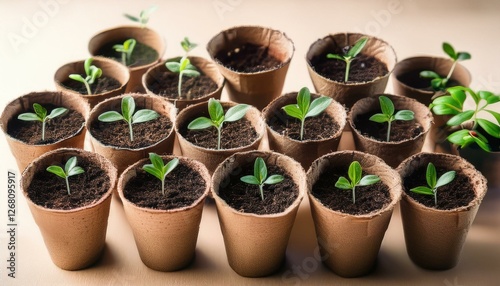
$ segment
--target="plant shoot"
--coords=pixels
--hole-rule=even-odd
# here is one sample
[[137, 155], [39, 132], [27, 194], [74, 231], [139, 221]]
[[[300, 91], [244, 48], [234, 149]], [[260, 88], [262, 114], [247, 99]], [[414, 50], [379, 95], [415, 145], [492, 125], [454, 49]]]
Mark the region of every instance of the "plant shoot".
[[414, 119], [414, 112], [410, 110], [400, 110], [394, 114], [395, 110], [393, 102], [389, 98], [385, 96], [379, 96], [379, 100], [382, 113], [378, 113], [371, 116], [369, 120], [379, 123], [387, 122], [388, 124], [387, 132], [386, 141], [389, 142], [391, 129], [391, 123], [396, 120], [401, 120], [408, 121]]
[[[180, 43], [186, 54], [177, 62], [166, 62], [165, 64], [168, 70], [174, 73], [179, 73], [178, 84], [178, 97], [180, 98], [182, 94], [182, 79], [184, 75], [190, 77], [196, 77], [200, 76], [200, 72], [196, 68], [194, 65], [192, 65], [188, 57], [188, 52], [195, 48], [198, 44], [191, 43], [187, 37]], [[189, 92], [186, 96], [187, 100], [190, 100], [190, 95]]]
[[362, 167], [358, 161], [353, 161], [350, 165], [348, 169], [348, 174], [349, 180], [341, 175], [335, 184], [335, 187], [340, 189], [347, 190], [351, 190], [352, 194], [353, 204], [355, 204], [356, 200], [356, 194], [355, 196], [356, 187], [361, 186], [366, 186], [374, 184], [380, 181], [379, 177], [375, 175], [366, 175], [362, 177]]
[[87, 90], [88, 95], [92, 94], [91, 90], [90, 85], [94, 84], [95, 81], [102, 76], [102, 70], [94, 65], [92, 65], [93, 58], [88, 58], [84, 63], [84, 69], [86, 76], [85, 78], [79, 74], [70, 74], [69, 77], [70, 78], [84, 84]]
[[28, 113], [23, 113], [18, 116], [18, 119], [25, 121], [38, 121], [42, 122], [42, 141], [46, 140], [45, 139], [45, 132], [46, 122], [52, 119], [65, 113], [68, 109], [61, 107], [53, 109], [50, 114], [47, 114], [47, 110], [44, 107], [37, 103], [34, 103], [33, 106], [35, 113], [27, 112]]
[[116, 52], [120, 52], [121, 54], [121, 60], [123, 65], [128, 66], [131, 64], [131, 56], [135, 47], [137, 43], [135, 39], [128, 39], [122, 44], [117, 44], [113, 46], [113, 48]]
[[345, 50], [343, 55], [329, 53], [328, 55], [327, 53], [327, 58], [332, 59], [336, 59], [344, 61], [346, 63], [345, 76], [344, 82], [348, 82], [349, 75], [351, 62], [355, 59], [355, 58], [362, 50], [366, 44], [368, 40], [368, 38], [364, 37], [358, 40], [353, 46], [346, 51]]
[[161, 181], [162, 191], [162, 195], [165, 196], [165, 180], [167, 175], [176, 168], [179, 162], [178, 158], [174, 158], [164, 165], [163, 159], [158, 155], [154, 153], [149, 153], [149, 158], [152, 164], [147, 164], [143, 165], [143, 170], [159, 179]]
[[264, 200], [263, 187], [265, 184], [270, 185], [279, 183], [285, 179], [282, 175], [272, 175], [268, 176], [267, 171], [267, 167], [265, 161], [261, 157], [257, 157], [254, 163], [254, 175], [247, 175], [240, 178], [241, 181], [252, 185], [258, 185], [260, 193], [261, 199]]
[[67, 162], [65, 164], [64, 169], [61, 167], [57, 165], [52, 165], [48, 167], [47, 166], [46, 172], [47, 171], [56, 175], [64, 179], [65, 179], [66, 186], [68, 194], [69, 195], [71, 195], [69, 183], [69, 177], [80, 174], [84, 173], [84, 169], [78, 166], [77, 165], [77, 159], [74, 155], [73, 157], [69, 158]]
[[455, 177], [456, 173], [455, 171], [449, 171], [445, 173], [438, 178], [437, 179], [437, 174], [435, 166], [429, 162], [426, 171], [426, 176], [427, 186], [420, 186], [410, 189], [410, 191], [416, 193], [426, 195], [433, 195], [435, 204], [437, 207], [437, 189], [453, 181]]
[[157, 8], [156, 6], [152, 6], [147, 9], [143, 10], [140, 12], [138, 17], [128, 14], [124, 14], [125, 17], [134, 22], [135, 22], [139, 23], [142, 28], [145, 28], [149, 20], [150, 16], [153, 12], [157, 10]]

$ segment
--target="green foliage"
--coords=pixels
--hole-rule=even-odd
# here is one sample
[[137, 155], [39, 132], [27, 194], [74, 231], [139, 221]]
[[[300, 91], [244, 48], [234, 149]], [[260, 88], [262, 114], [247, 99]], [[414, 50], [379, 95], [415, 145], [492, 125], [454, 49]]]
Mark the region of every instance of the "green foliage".
[[303, 138], [304, 128], [304, 122], [307, 117], [312, 117], [316, 116], [320, 114], [329, 106], [333, 99], [329, 97], [323, 96], [317, 98], [311, 102], [310, 92], [308, 88], [304, 86], [299, 92], [297, 96], [297, 104], [292, 104], [282, 107], [286, 114], [301, 121], [300, 136], [300, 140], [304, 139]]
[[70, 78], [74, 80], [78, 81], [84, 84], [87, 90], [88, 95], [92, 94], [90, 87], [90, 85], [94, 83], [96, 79], [100, 78], [102, 75], [102, 70], [99, 68], [93, 65], [91, 65], [93, 60], [92, 58], [88, 58], [84, 63], [84, 68], [86, 76], [84, 79], [80, 74], [70, 74], [69, 77]]
[[136, 41], [135, 39], [128, 39], [122, 44], [117, 44], [113, 46], [113, 49], [117, 52], [121, 52], [121, 60], [123, 65], [129, 66], [131, 63], [130, 64], [130, 59], [137, 42]]
[[284, 177], [280, 175], [272, 175], [268, 176], [267, 171], [267, 167], [265, 161], [261, 157], [257, 157], [254, 163], [254, 175], [247, 175], [240, 178], [241, 181], [250, 184], [259, 186], [260, 195], [262, 200], [264, 200], [263, 185], [268, 184], [266, 185], [276, 184], [284, 180]]
[[143, 10], [140, 12], [138, 17], [128, 14], [124, 14], [125, 17], [132, 21], [139, 23], [142, 28], [145, 28], [149, 20], [150, 15], [158, 8], [156, 6], [152, 6], [147, 9]]
[[343, 81], [347, 82], [349, 77], [350, 67], [351, 63], [355, 58], [362, 50], [366, 44], [368, 40], [368, 38], [364, 37], [358, 40], [351, 48], [344, 53], [344, 55], [333, 54], [331, 53], [327, 54], [327, 58], [332, 59], [336, 59], [344, 61], [346, 63], [345, 76], [345, 80]]
[[176, 168], [179, 162], [178, 158], [174, 158], [166, 164], [164, 164], [163, 159], [158, 155], [154, 153], [149, 153], [149, 158], [152, 164], [145, 164], [142, 169], [154, 176], [160, 180], [162, 185], [162, 191], [163, 197], [165, 194], [165, 179], [168, 174]]
[[199, 46], [195, 43], [193, 43], [187, 38], [189, 37], [185, 37], [183, 41], [181, 41], [181, 45], [183, 49], [186, 53], [186, 54], [188, 53], [196, 47]]
[[386, 141], [388, 142], [390, 138], [391, 123], [396, 120], [401, 120], [408, 121], [414, 119], [414, 112], [409, 110], [400, 110], [394, 114], [395, 110], [393, 102], [389, 98], [385, 96], [380, 96], [379, 99], [380, 104], [382, 113], [378, 113], [371, 116], [369, 120], [379, 123], [383, 123], [388, 122], [388, 128], [387, 132]]
[[335, 184], [335, 187], [345, 190], [352, 190], [353, 204], [355, 204], [356, 200], [355, 191], [356, 187], [361, 186], [366, 186], [374, 184], [380, 181], [379, 177], [375, 175], [366, 175], [362, 178], [362, 167], [358, 161], [353, 161], [350, 165], [348, 170], [348, 174], [349, 180], [341, 175]]
[[451, 182], [455, 178], [456, 172], [454, 171], [449, 171], [445, 173], [438, 178], [437, 179], [437, 174], [435, 166], [431, 163], [428, 163], [426, 172], [426, 176], [427, 186], [420, 186], [410, 189], [410, 191], [414, 192], [419, 194], [430, 195], [434, 196], [435, 205], [437, 205], [437, 190], [438, 188], [447, 184]]
[[72, 176], [84, 173], [84, 169], [78, 166], [77, 165], [77, 159], [74, 155], [73, 157], [69, 158], [65, 165], [64, 169], [61, 167], [56, 165], [52, 165], [48, 167], [47, 166], [46, 172], [47, 171], [56, 175], [64, 179], [65, 179], [68, 195], [71, 195], [69, 183], [68, 178]]
[[47, 111], [44, 107], [37, 103], [34, 103], [33, 106], [35, 113], [33, 113], [29, 112], [18, 115], [18, 119], [25, 121], [38, 121], [42, 122], [42, 141], [45, 140], [45, 130], [46, 122], [51, 119], [61, 115], [65, 113], [67, 109], [62, 107], [53, 109], [50, 114], [47, 115]]
[[[188, 52], [195, 48], [198, 44], [191, 43], [187, 37], [185, 37], [181, 44], [182, 47], [186, 52], [184, 56], [177, 62], [166, 62], [165, 64], [168, 70], [174, 73], [179, 73], [178, 86], [178, 97], [181, 98], [182, 84], [182, 79], [184, 75], [190, 77], [196, 77], [200, 76], [200, 72], [196, 68], [195, 66], [190, 63], [188, 56]], [[190, 95], [189, 92], [186, 96], [187, 100], [190, 100]]]

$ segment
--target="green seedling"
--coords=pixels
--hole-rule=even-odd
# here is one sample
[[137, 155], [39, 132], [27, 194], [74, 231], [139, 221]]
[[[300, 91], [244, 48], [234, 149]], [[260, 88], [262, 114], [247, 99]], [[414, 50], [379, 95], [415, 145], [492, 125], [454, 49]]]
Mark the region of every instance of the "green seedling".
[[174, 158], [164, 165], [163, 159], [158, 155], [154, 153], [149, 153], [149, 158], [152, 164], [147, 164], [143, 165], [143, 170], [156, 177], [161, 181], [162, 189], [162, 195], [165, 196], [165, 179], [168, 174], [176, 168], [179, 162], [178, 158]]
[[116, 52], [120, 52], [121, 54], [121, 58], [122, 64], [127, 66], [130, 65], [130, 59], [137, 42], [135, 39], [128, 39], [122, 44], [117, 44], [113, 46], [113, 48]]
[[188, 53], [196, 47], [199, 46], [195, 43], [193, 43], [187, 38], [189, 37], [185, 37], [183, 41], [181, 41], [181, 45], [186, 54]]
[[153, 120], [159, 117], [159, 115], [156, 111], [148, 109], [142, 109], [135, 112], [136, 105], [135, 104], [134, 98], [130, 96], [122, 97], [121, 105], [121, 109], [122, 113], [115, 111], [108, 111], [103, 113], [99, 115], [98, 120], [104, 122], [113, 122], [123, 120], [127, 123], [129, 127], [130, 141], [134, 140], [132, 124], [141, 123]]
[[286, 114], [301, 121], [300, 134], [300, 140], [304, 139], [303, 138], [304, 128], [304, 122], [307, 117], [314, 117], [320, 114], [329, 106], [333, 99], [329, 97], [323, 96], [317, 98], [311, 102], [311, 98], [309, 89], [307, 87], [303, 87], [299, 92], [297, 96], [297, 104], [290, 104], [282, 107]]
[[92, 65], [93, 58], [88, 58], [84, 63], [84, 70], [86, 74], [85, 78], [83, 77], [79, 74], [70, 74], [69, 77], [70, 78], [84, 84], [87, 90], [88, 95], [92, 94], [91, 90], [90, 85], [94, 84], [95, 81], [102, 76], [102, 70], [94, 65]]
[[156, 6], [152, 6], [147, 9], [143, 10], [140, 12], [138, 17], [128, 14], [124, 14], [125, 17], [134, 22], [135, 22], [139, 23], [142, 28], [145, 28], [149, 20], [150, 16], [157, 8]]
[[331, 53], [327, 54], [327, 58], [332, 59], [336, 59], [344, 61], [346, 64], [345, 74], [345, 78], [344, 81], [347, 82], [349, 77], [350, 67], [351, 63], [355, 58], [362, 50], [366, 44], [368, 40], [368, 38], [364, 37], [358, 40], [351, 48], [346, 51], [344, 51], [344, 55], [334, 54]]
[[240, 178], [241, 181], [250, 184], [259, 186], [260, 195], [262, 200], [264, 200], [263, 187], [265, 184], [270, 185], [279, 183], [285, 179], [282, 175], [272, 175], [268, 176], [267, 171], [267, 167], [265, 161], [261, 157], [257, 157], [254, 163], [254, 175], [247, 175]]
[[27, 112], [28, 113], [23, 113], [18, 116], [18, 119], [25, 121], [38, 121], [42, 122], [42, 141], [45, 140], [45, 129], [46, 123], [47, 121], [63, 114], [67, 111], [67, 109], [62, 107], [56, 108], [52, 110], [50, 114], [47, 115], [47, 111], [44, 107], [37, 103], [34, 103], [33, 106], [35, 113]]
[[[186, 52], [184, 56], [177, 62], [166, 62], [165, 64], [168, 70], [174, 73], [179, 73], [178, 86], [178, 96], [180, 99], [182, 92], [182, 79], [184, 75], [190, 77], [196, 77], [200, 76], [200, 72], [196, 68], [195, 66], [190, 63], [188, 56], [188, 52], [195, 48], [198, 44], [191, 43], [187, 37], [185, 37], [181, 44], [182, 47]], [[189, 92], [186, 96], [187, 100], [190, 100], [190, 95]]]
[[410, 189], [410, 191], [416, 193], [426, 195], [430, 195], [434, 196], [434, 202], [437, 207], [437, 189], [453, 181], [455, 177], [456, 173], [455, 171], [449, 171], [445, 173], [438, 178], [437, 179], [437, 174], [435, 166], [431, 163], [428, 163], [426, 172], [426, 176], [427, 186], [420, 186]]
[[210, 98], [208, 102], [208, 111], [211, 118], [203, 117], [198, 117], [188, 124], [188, 129], [192, 130], [196, 130], [205, 129], [213, 126], [217, 129], [218, 135], [217, 146], [217, 150], [220, 150], [221, 140], [221, 132], [224, 122], [233, 122], [239, 120], [244, 117], [247, 111], [250, 106], [246, 104], [238, 104], [228, 109], [226, 113], [224, 114], [223, 108], [219, 101], [212, 98]]
[[358, 161], [353, 161], [350, 165], [348, 169], [348, 174], [349, 180], [341, 175], [335, 184], [335, 187], [340, 189], [347, 190], [352, 190], [353, 205], [356, 201], [356, 194], [355, 196], [356, 187], [372, 185], [380, 181], [379, 177], [375, 175], [366, 175], [362, 178], [362, 167]]
[[456, 66], [457, 62], [466, 60], [471, 59], [471, 55], [467, 52], [456, 52], [454, 48], [449, 43], [443, 42], [442, 47], [443, 51], [450, 57], [453, 63], [447, 76], [443, 78], [438, 74], [436, 72], [427, 70], [425, 71], [421, 71], [420, 74], [421, 77], [431, 79], [431, 84], [432, 88], [436, 91], [444, 91], [447, 87], [448, 82], [451, 77]]
[[389, 98], [385, 96], [379, 96], [379, 100], [382, 113], [378, 113], [371, 116], [369, 120], [379, 123], [388, 122], [388, 127], [387, 132], [386, 141], [389, 142], [391, 129], [391, 123], [396, 120], [401, 120], [408, 121], [414, 119], [414, 112], [410, 110], [400, 110], [394, 114], [395, 110], [393, 102]]
[[84, 173], [84, 169], [78, 166], [77, 165], [77, 159], [74, 155], [73, 157], [69, 158], [67, 162], [65, 164], [64, 169], [61, 167], [56, 165], [52, 165], [48, 167], [47, 166], [46, 172], [47, 171], [56, 175], [64, 179], [65, 179], [68, 195], [71, 195], [69, 183], [69, 177], [80, 174]]

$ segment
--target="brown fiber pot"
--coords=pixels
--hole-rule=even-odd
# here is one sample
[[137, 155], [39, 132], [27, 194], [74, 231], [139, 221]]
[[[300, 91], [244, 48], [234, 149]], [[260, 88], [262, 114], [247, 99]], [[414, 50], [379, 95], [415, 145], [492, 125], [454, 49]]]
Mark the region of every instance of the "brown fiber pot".
[[[53, 263], [60, 268], [67, 270], [77, 270], [86, 268], [92, 265], [101, 257], [105, 244], [108, 219], [112, 194], [117, 178], [116, 169], [108, 160], [98, 154], [80, 149], [62, 148], [47, 153], [34, 160], [25, 170], [22, 174], [20, 185], [34, 219], [39, 228]], [[36, 172], [44, 170], [49, 166], [55, 164], [64, 164], [71, 156], [85, 157], [89, 159], [106, 172], [110, 180], [110, 187], [103, 196], [90, 205], [69, 210], [50, 209], [35, 204], [27, 195], [27, 190]]]
[[[433, 117], [431, 112], [428, 107], [411, 98], [395, 95], [381, 94], [367, 97], [362, 99], [355, 103], [350, 112], [348, 117], [348, 121], [351, 128], [354, 141], [357, 150], [378, 156], [382, 159], [389, 165], [395, 168], [405, 159], [410, 156], [421, 151], [426, 137], [432, 125]], [[391, 141], [380, 141], [364, 135], [357, 130], [354, 121], [357, 116], [364, 114], [373, 114], [381, 112], [378, 96], [384, 95], [390, 98], [393, 102], [396, 110], [410, 110], [414, 112], [415, 121], [422, 126], [423, 130], [419, 135], [411, 139], [403, 140], [395, 142]]]
[[[250, 104], [261, 110], [270, 102], [275, 98], [281, 95], [287, 71], [295, 49], [292, 40], [286, 36], [283, 32], [269, 28], [256, 26], [238, 26], [222, 31], [213, 37], [207, 44], [207, 51], [218, 67], [220, 71], [227, 81], [226, 85], [229, 98], [231, 101]], [[215, 57], [218, 52], [222, 50], [231, 50], [245, 43], [249, 43], [262, 46], [268, 47], [268, 53], [281, 61], [282, 65], [273, 69], [269, 70], [252, 73], [235, 72], [221, 64]]]
[[84, 64], [85, 60], [68, 63], [60, 67], [56, 72], [54, 76], [54, 80], [57, 90], [78, 95], [85, 99], [89, 104], [91, 108], [100, 102], [111, 97], [119, 95], [124, 93], [130, 77], [128, 68], [121, 64], [113, 60], [102, 57], [96, 56], [91, 58], [93, 58], [92, 65], [94, 65], [102, 70], [102, 76], [110, 77], [115, 79], [120, 83], [120, 87], [112, 90], [97, 94], [87, 95], [89, 94], [82, 94], [75, 91], [64, 86], [62, 83], [68, 79], [70, 74], [79, 74], [83, 76], [85, 75]]
[[[307, 173], [308, 194], [319, 248], [324, 264], [335, 273], [343, 277], [358, 277], [368, 274], [375, 266], [380, 247], [391, 218], [394, 207], [399, 202], [401, 195], [401, 181], [398, 173], [376, 156], [357, 151], [338, 151], [323, 156], [314, 161]], [[345, 166], [346, 174], [349, 165], [354, 159], [358, 161], [367, 174], [378, 175], [383, 183], [389, 187], [391, 202], [378, 211], [362, 215], [352, 215], [333, 210], [324, 205], [316, 198], [311, 193], [312, 188], [322, 173], [330, 167]], [[331, 191], [339, 191], [333, 185]]]
[[[306, 56], [307, 66], [309, 74], [315, 89], [318, 94], [329, 96], [349, 108], [358, 100], [368, 95], [384, 93], [391, 72], [396, 64], [397, 60], [396, 54], [391, 45], [380, 39], [363, 34], [353, 33], [338, 33], [328, 35], [323, 38], [316, 41], [310, 46]], [[374, 57], [386, 65], [388, 70], [387, 74], [367, 82], [360, 82], [348, 83], [333, 81], [316, 73], [311, 63], [313, 58], [329, 52], [339, 47], [352, 46], [356, 41], [363, 37], [368, 37], [369, 39], [361, 53], [370, 56]]]
[[19, 120], [12, 117], [17, 114], [31, 110], [34, 103], [38, 103], [42, 105], [48, 104], [52, 104], [59, 107], [63, 107], [77, 111], [85, 118], [87, 118], [90, 110], [89, 106], [85, 100], [81, 97], [65, 93], [53, 91], [45, 91], [41, 92], [33, 92], [17, 98], [7, 104], [1, 116], [0, 125], [8, 143], [13, 156], [15, 157], [19, 170], [22, 172], [29, 163], [34, 159], [49, 151], [64, 147], [83, 148], [86, 130], [84, 123], [77, 133], [53, 143], [36, 145], [26, 143], [18, 140], [7, 133], [8, 124], [10, 120]]
[[473, 222], [481, 202], [487, 191], [487, 182], [484, 176], [474, 168], [472, 164], [458, 156], [441, 153], [418, 153], [403, 161], [397, 169], [402, 178], [409, 176], [418, 168], [431, 162], [436, 166], [463, 173], [469, 178], [476, 196], [467, 206], [449, 210], [440, 210], [422, 205], [409, 196], [404, 191], [400, 206], [407, 252], [412, 261], [417, 265], [423, 268], [435, 270], [444, 270], [452, 268], [459, 262], [460, 254], [466, 239], [468, 231]]
[[[290, 104], [296, 104], [297, 92], [292, 92], [279, 97], [269, 104], [262, 112], [265, 119], [269, 145], [270, 149], [289, 156], [301, 163], [304, 169], [308, 169], [312, 162], [319, 157], [323, 155], [337, 150], [346, 122], [346, 113], [344, 107], [334, 100], [325, 111], [339, 126], [339, 130], [328, 137], [316, 140], [304, 140], [302, 141], [293, 139], [288, 136], [279, 133], [272, 129], [269, 124], [271, 120], [282, 120], [286, 122], [287, 118], [282, 118], [276, 117], [281, 115], [280, 109], [284, 106]], [[318, 95], [312, 94], [313, 97]]]
[[[184, 98], [180, 99], [175, 99], [166, 97], [179, 111], [183, 109], [187, 106], [201, 102], [207, 101], [211, 98], [220, 99], [225, 80], [214, 63], [204, 58], [201, 57], [189, 56], [190, 63], [195, 66], [197, 70], [211, 78], [217, 85], [217, 90], [198, 98], [188, 100]], [[159, 95], [150, 90], [149, 86], [156, 81], [159, 76], [164, 73], [169, 72], [165, 65], [166, 62], [173, 61], [179, 61], [179, 58], [172, 58], [162, 62], [152, 67], [143, 75], [142, 84], [148, 94]]]
[[[250, 151], [235, 154], [228, 158], [218, 167], [213, 175], [211, 191], [215, 201], [220, 225], [224, 241], [228, 262], [232, 269], [241, 276], [248, 277], [259, 277], [269, 275], [279, 270], [283, 263], [289, 238], [300, 203], [305, 195], [306, 189], [305, 173], [300, 164], [286, 155], [267, 151]], [[296, 200], [282, 213], [263, 215], [239, 212], [231, 207], [223, 200], [218, 195], [220, 185], [225, 183], [229, 174], [233, 174], [238, 171], [239, 166], [253, 161], [258, 157], [262, 157], [267, 165], [276, 165], [284, 169], [293, 179], [299, 190], [299, 194]]]
[[[182, 163], [186, 164], [202, 176], [206, 186], [204, 193], [194, 202], [190, 205], [180, 208], [169, 210], [152, 209], [138, 206], [128, 200], [124, 195], [123, 190], [129, 180], [135, 176], [138, 169], [141, 169], [144, 164], [150, 163], [149, 159], [144, 159], [139, 161], [125, 170], [120, 177], [118, 183], [118, 192], [123, 203], [124, 210], [128, 221], [132, 229], [139, 254], [144, 264], [150, 268], [159, 271], [174, 271], [179, 270], [187, 266], [194, 259], [197, 240], [204, 202], [209, 192], [211, 178], [205, 166], [199, 162], [185, 157], [177, 157]], [[175, 156], [162, 156], [163, 160], [171, 161]]]

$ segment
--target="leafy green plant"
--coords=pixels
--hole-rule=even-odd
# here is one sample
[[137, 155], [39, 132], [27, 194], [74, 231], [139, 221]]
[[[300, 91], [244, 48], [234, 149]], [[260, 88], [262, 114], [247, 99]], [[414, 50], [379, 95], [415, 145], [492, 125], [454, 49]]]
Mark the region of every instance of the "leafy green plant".
[[448, 82], [451, 77], [456, 66], [457, 62], [467, 60], [471, 58], [471, 55], [467, 52], [456, 52], [452, 45], [446, 42], [445, 41], [442, 45], [443, 51], [450, 57], [453, 62], [452, 66], [447, 76], [443, 78], [438, 74], [436, 72], [427, 70], [425, 71], [421, 71], [420, 74], [421, 77], [431, 79], [431, 84], [432, 88], [436, 91], [444, 91], [447, 87]]
[[120, 52], [121, 54], [121, 58], [122, 64], [127, 66], [130, 65], [130, 59], [137, 42], [136, 40], [131, 38], [132, 39], [128, 39], [122, 44], [117, 44], [113, 46], [113, 48], [116, 52]]
[[61, 107], [53, 109], [50, 114], [47, 114], [47, 110], [44, 107], [37, 103], [34, 103], [33, 106], [35, 113], [33, 113], [29, 112], [20, 114], [17, 118], [24, 121], [38, 121], [42, 122], [42, 141], [45, 140], [45, 130], [46, 122], [52, 119], [65, 113], [68, 109]]
[[129, 128], [130, 140], [132, 141], [134, 140], [132, 124], [145, 122], [153, 120], [159, 117], [159, 115], [156, 111], [148, 109], [142, 109], [135, 112], [136, 105], [135, 104], [134, 98], [130, 96], [122, 97], [121, 105], [121, 109], [122, 113], [115, 111], [108, 111], [103, 113], [99, 115], [98, 120], [104, 122], [113, 122], [123, 120], [128, 124]]
[[78, 166], [77, 165], [77, 159], [74, 155], [73, 157], [69, 158], [65, 164], [64, 169], [61, 167], [56, 165], [52, 165], [48, 167], [47, 166], [46, 172], [47, 171], [56, 175], [64, 179], [65, 179], [68, 195], [71, 195], [69, 183], [69, 177], [80, 174], [84, 173], [84, 169]]
[[380, 181], [380, 178], [376, 175], [366, 175], [362, 177], [362, 167], [358, 161], [353, 161], [349, 166], [348, 170], [348, 174], [349, 180], [341, 175], [335, 184], [335, 187], [340, 189], [347, 190], [352, 190], [353, 205], [356, 201], [355, 191], [356, 187], [372, 185]]
[[188, 129], [192, 130], [196, 130], [205, 129], [213, 126], [217, 129], [218, 135], [217, 146], [217, 150], [220, 150], [221, 140], [221, 132], [224, 122], [233, 122], [239, 120], [244, 117], [247, 111], [250, 106], [246, 104], [238, 104], [228, 109], [224, 115], [223, 106], [216, 99], [210, 98], [208, 102], [208, 111], [211, 118], [203, 117], [198, 117], [188, 124]]
[[301, 121], [300, 134], [300, 140], [304, 139], [303, 138], [304, 128], [304, 122], [307, 117], [314, 117], [320, 114], [329, 106], [333, 99], [329, 97], [323, 96], [317, 98], [311, 102], [311, 98], [309, 88], [305, 87], [298, 92], [296, 104], [290, 104], [282, 107], [286, 114]]
[[455, 171], [449, 171], [445, 173], [438, 178], [437, 179], [437, 174], [435, 166], [429, 162], [426, 171], [426, 176], [427, 186], [420, 186], [410, 189], [410, 191], [416, 193], [426, 195], [430, 195], [434, 196], [435, 205], [437, 205], [437, 189], [453, 181], [455, 177], [456, 173]]
[[181, 45], [183, 49], [186, 53], [186, 54], [188, 53], [196, 47], [199, 46], [195, 43], [193, 43], [188, 39], [190, 38], [186, 37], [181, 41]]
[[[188, 57], [188, 52], [195, 48], [198, 44], [191, 43], [187, 37], [185, 37], [181, 44], [182, 47], [186, 52], [184, 56], [177, 62], [166, 62], [165, 64], [168, 70], [174, 73], [179, 73], [178, 84], [178, 96], [180, 99], [182, 92], [182, 79], [184, 75], [190, 77], [196, 77], [200, 76], [200, 72], [196, 68], [194, 65], [192, 65]], [[189, 92], [186, 96], [187, 99], [190, 100]]]
[[135, 22], [139, 23], [142, 28], [145, 28], [149, 20], [150, 16], [157, 8], [156, 6], [152, 6], [147, 9], [143, 10], [140, 12], [138, 17], [128, 14], [125, 13], [124, 16], [130, 20]]
[[263, 187], [265, 184], [270, 185], [279, 183], [285, 179], [282, 175], [272, 175], [268, 176], [267, 167], [265, 161], [261, 157], [257, 157], [254, 163], [254, 175], [247, 175], [240, 178], [241, 181], [250, 184], [259, 186], [260, 195], [262, 200], [264, 200]]
[[364, 37], [358, 40], [353, 46], [345, 51], [343, 55], [329, 53], [328, 55], [327, 53], [327, 58], [332, 59], [336, 59], [344, 61], [346, 64], [345, 74], [345, 78], [344, 81], [347, 82], [349, 77], [350, 67], [351, 63], [355, 58], [362, 50], [366, 44], [368, 40], [368, 38]]
[[[446, 95], [435, 98], [429, 106], [434, 114], [439, 115], [449, 115], [453, 116], [446, 123], [449, 128], [450, 135], [446, 138], [450, 142], [464, 148], [474, 143], [485, 151], [490, 152], [491, 148], [488, 143], [488, 139], [477, 129], [480, 127], [488, 134], [495, 138], [500, 138], [500, 113], [488, 108], [491, 104], [500, 102], [500, 96], [487, 91], [480, 91], [476, 92], [467, 87], [459, 86], [455, 86], [446, 89]], [[468, 109], [464, 104], [467, 98], [471, 98], [474, 103], [473, 109]], [[489, 114], [493, 117], [495, 121], [487, 119], [484, 115], [480, 117], [482, 113]]]
[[163, 159], [158, 155], [154, 153], [149, 153], [149, 158], [152, 164], [147, 164], [143, 165], [143, 170], [156, 177], [161, 181], [162, 189], [162, 195], [165, 196], [165, 179], [168, 174], [176, 168], [179, 162], [178, 158], [174, 158], [164, 165]]
[[410, 110], [400, 110], [394, 114], [395, 110], [393, 102], [389, 98], [385, 96], [380, 96], [379, 99], [380, 104], [382, 113], [378, 113], [371, 116], [369, 120], [380, 123], [388, 122], [388, 126], [386, 140], [388, 142], [390, 138], [391, 126], [392, 122], [396, 120], [401, 120], [408, 121], [414, 119], [414, 112]]
[[92, 94], [90, 87], [91, 84], [94, 84], [95, 81], [102, 76], [102, 70], [94, 65], [92, 65], [93, 58], [88, 58], [84, 63], [84, 69], [86, 76], [85, 78], [83, 77], [79, 74], [70, 74], [69, 77], [70, 78], [84, 84], [87, 90], [88, 95]]

